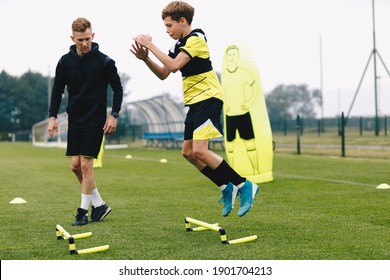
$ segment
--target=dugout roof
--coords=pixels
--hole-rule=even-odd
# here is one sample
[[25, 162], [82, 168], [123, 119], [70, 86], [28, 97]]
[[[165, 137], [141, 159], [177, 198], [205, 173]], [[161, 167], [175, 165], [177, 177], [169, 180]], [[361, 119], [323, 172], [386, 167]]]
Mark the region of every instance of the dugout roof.
[[183, 105], [175, 102], [167, 95], [162, 95], [150, 99], [128, 103], [124, 105], [124, 113], [127, 117], [128, 122], [132, 125], [144, 126], [144, 132], [159, 132], [163, 133], [168, 132], [183, 132], [184, 130], [185, 109]]

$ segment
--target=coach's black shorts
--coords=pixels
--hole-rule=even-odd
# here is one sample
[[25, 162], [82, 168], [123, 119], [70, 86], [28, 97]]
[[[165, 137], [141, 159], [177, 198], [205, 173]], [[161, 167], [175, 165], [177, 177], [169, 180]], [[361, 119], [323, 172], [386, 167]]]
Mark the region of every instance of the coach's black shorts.
[[236, 137], [236, 131], [238, 130], [240, 137], [245, 140], [249, 140], [255, 138], [250, 113], [249, 115], [249, 112], [243, 115], [233, 116], [226, 116], [226, 140], [230, 142], [234, 140]]
[[220, 99], [215, 98], [211, 98], [194, 104], [189, 105], [189, 110], [186, 117], [185, 121], [184, 140], [202, 140], [214, 138], [222, 137], [222, 132], [221, 115], [223, 103]]
[[67, 142], [67, 147], [66, 156], [80, 156], [93, 158], [97, 158], [100, 150], [104, 132], [103, 127], [99, 126], [97, 127], [78, 128], [72, 127], [68, 127]]

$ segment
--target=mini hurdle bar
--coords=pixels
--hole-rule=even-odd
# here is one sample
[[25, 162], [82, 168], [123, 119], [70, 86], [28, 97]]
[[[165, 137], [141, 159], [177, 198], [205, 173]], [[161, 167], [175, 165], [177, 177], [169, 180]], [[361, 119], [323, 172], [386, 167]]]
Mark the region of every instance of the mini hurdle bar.
[[92, 232], [88, 232], [77, 234], [72, 235], [67, 232], [61, 225], [57, 224], [56, 227], [56, 232], [57, 240], [59, 240], [63, 239], [68, 240], [69, 244], [69, 250], [71, 255], [84, 254], [94, 253], [99, 252], [105, 251], [109, 249], [109, 245], [105, 245], [96, 247], [89, 248], [78, 250], [76, 250], [75, 241], [77, 239], [86, 238], [92, 236]]
[[[231, 240], [227, 240], [226, 230], [218, 225], [219, 224], [211, 224], [198, 220], [189, 217], [185, 217], [185, 224], [186, 230], [187, 232], [192, 231], [199, 231], [210, 230], [215, 231], [220, 233], [220, 236], [222, 244], [237, 244], [244, 243], [256, 240], [258, 235], [254, 235], [237, 239]], [[193, 228], [191, 227], [191, 223], [197, 225], [198, 227]]]
[[71, 237], [73, 237], [73, 239], [77, 239], [86, 238], [92, 236], [92, 232], [88, 232], [79, 234], [70, 235], [63, 227], [58, 224], [56, 226], [56, 230], [57, 240], [64, 239], [68, 239]]

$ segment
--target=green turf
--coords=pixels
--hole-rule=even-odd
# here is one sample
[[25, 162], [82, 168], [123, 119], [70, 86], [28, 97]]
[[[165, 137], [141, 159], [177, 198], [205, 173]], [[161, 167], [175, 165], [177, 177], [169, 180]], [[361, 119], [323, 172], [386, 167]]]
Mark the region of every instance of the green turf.
[[[237, 217], [237, 206], [227, 218], [221, 217], [221, 206], [217, 202], [220, 197], [220, 191], [182, 158], [179, 150], [131, 148], [105, 151], [102, 169], [94, 170], [101, 195], [114, 210], [102, 223], [91, 223], [83, 227], [71, 227], [76, 209], [80, 203], [80, 189], [75, 177], [69, 169], [69, 160], [64, 156], [64, 149], [32, 147], [29, 143], [0, 143], [0, 203], [0, 259], [31, 260], [83, 259], [110, 260], [199, 260], [223, 259], [316, 260], [324, 259], [345, 260], [390, 259], [390, 190], [379, 190], [374, 187], [381, 183], [389, 183], [390, 161], [385, 159], [367, 159], [285, 154], [274, 154], [274, 182], [261, 185], [261, 191], [252, 210], [242, 218]], [[253, 242], [236, 245], [222, 245], [218, 233], [209, 231], [203, 232], [186, 232], [184, 221], [186, 216], [212, 223], [218, 223], [226, 229], [228, 240], [256, 234], [259, 238]], [[94, 236], [76, 241], [76, 250], [108, 244], [110, 249], [102, 253], [70, 256], [67, 240], [56, 240], [55, 224], [60, 224], [71, 234], [92, 231]], [[9, 204], [14, 197], [21, 197], [26, 200], [26, 204]], [[160, 158], [166, 158], [168, 163], [159, 163]], [[133, 159], [125, 158], [130, 153]]]

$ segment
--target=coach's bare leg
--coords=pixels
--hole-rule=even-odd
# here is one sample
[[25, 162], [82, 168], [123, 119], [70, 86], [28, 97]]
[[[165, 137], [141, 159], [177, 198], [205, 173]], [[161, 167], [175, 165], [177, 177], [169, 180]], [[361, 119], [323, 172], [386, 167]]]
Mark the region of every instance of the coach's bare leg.
[[89, 195], [91, 195], [93, 191], [96, 187], [96, 184], [94, 179], [93, 158], [91, 158], [81, 157], [80, 160], [81, 164], [82, 178], [82, 193]]
[[83, 176], [81, 168], [81, 164], [80, 157], [78, 156], [73, 156], [75, 157], [71, 157], [71, 160], [70, 167], [73, 172], [76, 176], [80, 184], [82, 184], [83, 178]]

